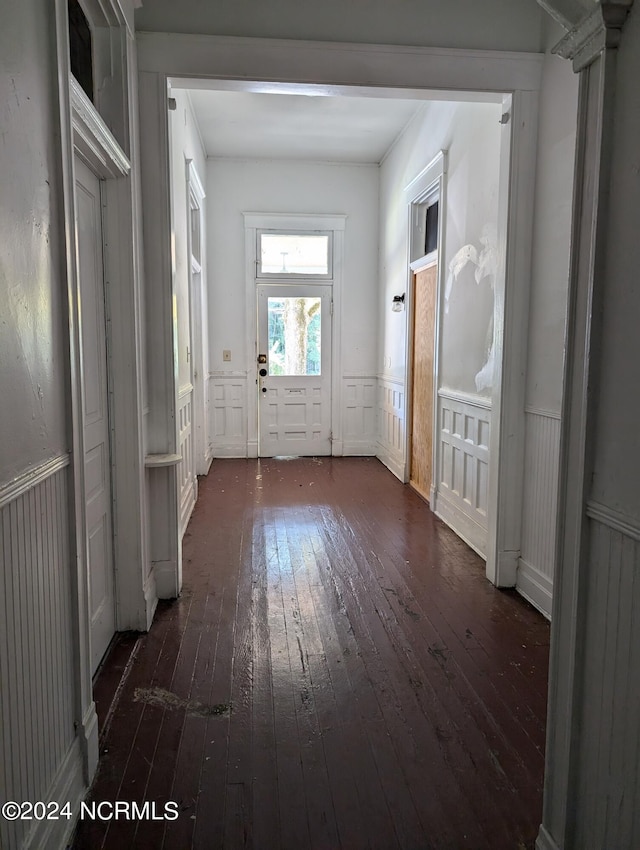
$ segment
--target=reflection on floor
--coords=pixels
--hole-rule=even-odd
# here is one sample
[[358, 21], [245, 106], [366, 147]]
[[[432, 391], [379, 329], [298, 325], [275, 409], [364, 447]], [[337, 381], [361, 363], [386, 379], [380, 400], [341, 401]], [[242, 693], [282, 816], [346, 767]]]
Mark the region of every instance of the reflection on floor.
[[101, 764], [91, 800], [154, 802], [156, 817], [162, 817], [167, 800], [179, 804], [176, 820], [112, 820], [80, 823], [76, 848], [125, 848], [299, 850], [411, 849], [495, 850], [531, 847], [540, 821], [549, 629], [546, 621], [515, 593], [495, 590], [485, 579], [482, 560], [431, 514], [426, 504], [374, 459], [305, 459], [291, 460], [217, 460], [200, 484], [200, 497], [184, 541], [184, 591], [178, 601], [161, 603], [151, 632], [140, 639], [124, 676], [101, 743]]

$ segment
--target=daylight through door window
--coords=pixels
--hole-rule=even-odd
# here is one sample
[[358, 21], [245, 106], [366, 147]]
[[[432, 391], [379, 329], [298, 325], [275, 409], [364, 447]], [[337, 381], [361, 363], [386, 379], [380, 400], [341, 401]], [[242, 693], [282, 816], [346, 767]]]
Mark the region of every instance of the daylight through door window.
[[321, 299], [317, 297], [268, 297], [268, 316], [269, 376], [317, 376], [321, 374]]
[[315, 278], [328, 279], [332, 277], [331, 249], [331, 234], [327, 232], [300, 233], [265, 231], [258, 231], [258, 277], [275, 278]]

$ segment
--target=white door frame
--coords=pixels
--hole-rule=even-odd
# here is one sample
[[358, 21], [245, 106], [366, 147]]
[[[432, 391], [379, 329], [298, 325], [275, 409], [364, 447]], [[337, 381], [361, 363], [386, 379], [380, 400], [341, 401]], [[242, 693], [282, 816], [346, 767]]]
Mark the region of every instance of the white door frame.
[[316, 230], [331, 231], [333, 235], [333, 280], [319, 279], [317, 283], [332, 286], [333, 309], [331, 358], [332, 362], [331, 407], [332, 456], [341, 456], [343, 452], [342, 423], [340, 413], [342, 408], [341, 387], [341, 359], [342, 345], [341, 306], [344, 248], [344, 235], [347, 215], [305, 214], [286, 214], [246, 212], [244, 216], [245, 238], [245, 268], [246, 342], [247, 382], [247, 457], [258, 457], [258, 398], [255, 386], [257, 359], [257, 285], [268, 283], [265, 279], [257, 277], [257, 231], [264, 229], [293, 230], [297, 231]]
[[[498, 323], [498, 332], [504, 334], [506, 371], [495, 376], [502, 389], [502, 403], [494, 415], [493, 435], [517, 433], [503, 444], [497, 471], [491, 476], [490, 491], [493, 500], [507, 508], [494, 531], [494, 544], [487, 570], [490, 579], [501, 586], [514, 585], [520, 525], [517, 507], [506, 498], [509, 487], [522, 487], [517, 475], [522, 452], [524, 409], [520, 410], [519, 384], [524, 380], [522, 349], [527, 335], [516, 336], [524, 325], [519, 312], [529, 285], [535, 159], [537, 106], [543, 59], [541, 54], [305, 41], [141, 32], [137, 38], [141, 88], [142, 129], [146, 154], [142, 177], [145, 199], [145, 225], [155, 257], [146, 256], [154, 268], [155, 296], [163, 302], [163, 339], [153, 339], [150, 355], [167, 358], [171, 333], [168, 318], [172, 295], [168, 218], [169, 190], [166, 157], [166, 91], [169, 78], [179, 87], [344, 96], [348, 94], [433, 99], [468, 99], [463, 93], [512, 93], [513, 107], [508, 128], [512, 144], [513, 168], [504, 162], [501, 194], [509, 194], [509, 225], [504, 279], [514, 283], [502, 291], [504, 323]], [[255, 341], [255, 277], [247, 248], [247, 339]], [[254, 393], [248, 393], [249, 427], [247, 455], [257, 455], [256, 405]], [[342, 442], [337, 415], [334, 454], [342, 454]], [[256, 350], [250, 341], [246, 361], [253, 367]], [[339, 374], [339, 356], [334, 361], [334, 382]], [[340, 386], [335, 386], [334, 407], [340, 400]], [[338, 346], [340, 333], [333, 333]]]
[[[204, 207], [205, 191], [192, 159], [186, 159], [187, 217], [187, 254], [189, 266], [191, 350], [193, 381], [193, 420], [192, 425], [194, 436], [195, 460], [195, 471], [197, 475], [207, 475], [211, 462], [211, 453], [208, 446], [207, 429], [208, 394], [208, 359], [207, 354], [208, 322], [205, 262], [205, 246]], [[199, 249], [199, 257], [197, 260], [193, 252], [191, 218], [195, 212], [198, 223], [200, 244]], [[194, 284], [194, 273], [199, 275], [198, 285]]]
[[70, 473], [70, 550], [73, 568], [74, 723], [80, 744], [85, 785], [89, 785], [98, 763], [98, 728], [92, 689], [92, 674], [89, 649], [90, 635], [84, 457], [82, 363], [80, 328], [80, 296], [77, 261], [74, 156], [76, 152], [103, 182], [104, 260], [111, 324], [118, 328], [118, 345], [110, 347], [108, 373], [119, 375], [117, 383], [112, 381], [111, 410], [112, 492], [114, 511], [114, 560], [123, 566], [116, 574], [116, 629], [146, 629], [150, 624], [157, 600], [153, 583], [146, 574], [145, 495], [145, 472], [143, 419], [143, 363], [139, 218], [140, 192], [130, 164], [137, 155], [137, 105], [130, 92], [136, 52], [132, 15], [128, 20], [118, 0], [80, 0], [94, 35], [94, 77], [104, 83], [96, 93], [96, 106], [91, 103], [70, 73], [67, 0], [55, 0], [58, 97], [60, 110], [62, 197], [66, 243], [67, 302], [69, 337], [69, 419], [73, 461]]
[[437, 248], [438, 265], [436, 284], [436, 312], [434, 325], [433, 429], [432, 450], [432, 480], [430, 488], [430, 507], [434, 511], [437, 494], [437, 484], [439, 480], [438, 423], [438, 390], [440, 386], [440, 366], [441, 350], [440, 331], [442, 318], [444, 285], [444, 263], [440, 261], [444, 256], [447, 199], [446, 186], [448, 163], [448, 150], [441, 150], [409, 184], [404, 191], [404, 198], [408, 212], [408, 235], [407, 281], [405, 301], [406, 316], [405, 355], [406, 370], [405, 417], [407, 424], [405, 436], [405, 458], [404, 481], [409, 482], [411, 469], [411, 439], [409, 423], [413, 405], [413, 392], [414, 296], [412, 258], [415, 253], [415, 229], [414, 215], [417, 207], [436, 194], [439, 202]]

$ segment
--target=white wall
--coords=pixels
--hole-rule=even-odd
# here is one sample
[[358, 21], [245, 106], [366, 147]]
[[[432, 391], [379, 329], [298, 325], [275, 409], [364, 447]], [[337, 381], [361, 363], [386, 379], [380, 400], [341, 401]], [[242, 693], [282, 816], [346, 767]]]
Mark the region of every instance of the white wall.
[[[378, 457], [404, 481], [406, 456], [406, 337], [410, 313], [392, 313], [392, 297], [408, 289], [408, 201], [404, 189], [442, 149], [448, 150], [448, 173], [446, 179], [446, 214], [440, 218], [444, 233], [444, 245], [440, 265], [446, 270], [459, 251], [469, 245], [480, 256], [484, 248], [482, 241], [490, 231], [494, 245], [498, 211], [498, 178], [501, 106], [494, 104], [437, 102], [427, 104], [397, 141], [381, 166], [380, 295], [379, 408]], [[491, 338], [494, 300], [491, 277], [475, 280], [476, 265], [470, 263], [463, 266], [453, 280], [441, 326], [441, 355], [439, 387], [447, 390], [434, 412], [436, 449], [440, 461], [434, 471], [436, 492], [432, 496], [432, 506], [467, 542], [484, 555], [487, 542], [487, 493], [491, 387], [482, 386], [482, 398], [477, 401], [476, 377], [486, 362]], [[470, 432], [460, 431], [460, 422], [473, 423]]]
[[[446, 268], [459, 250], [469, 243], [481, 252], [483, 227], [497, 224], [497, 198], [501, 107], [496, 104], [432, 102], [413, 121], [382, 164], [380, 177], [381, 215], [380, 257], [381, 271], [381, 370], [387, 375], [403, 378], [405, 373], [406, 314], [390, 312], [392, 295], [405, 291], [407, 284], [408, 220], [404, 189], [436, 155], [441, 149], [449, 150], [444, 256], [441, 261]], [[475, 265], [468, 264], [459, 274], [452, 287], [448, 310], [441, 328], [443, 351], [441, 366], [441, 384], [457, 391], [476, 393], [475, 376], [485, 362], [487, 353], [486, 340], [493, 309], [492, 288], [487, 278], [476, 284], [474, 276]]]
[[186, 159], [192, 159], [196, 171], [203, 185], [206, 179], [206, 157], [187, 92], [175, 88], [170, 95], [176, 99], [176, 109], [170, 112], [171, 146], [172, 220], [173, 230], [172, 235], [174, 250], [174, 283], [177, 309], [179, 388], [189, 384], [190, 367], [187, 358], [187, 346], [191, 346], [189, 330], [189, 280], [191, 259], [188, 255], [188, 229], [189, 214], [186, 178]]
[[11, 3], [2, 30], [0, 93], [0, 123], [4, 131], [0, 148], [0, 231], [3, 243], [0, 252], [0, 300], [2, 316], [0, 323], [0, 385], [3, 391], [0, 406], [0, 482], [8, 481], [29, 467], [69, 450], [66, 416], [65, 365], [67, 357], [65, 327], [66, 284], [60, 277], [64, 256], [60, 205], [61, 179], [58, 160], [59, 151], [50, 144], [57, 123], [52, 101], [54, 96], [52, 12], [41, 12], [41, 26], [29, 26], [29, 4]]
[[270, 0], [269, 4], [256, 0], [219, 0], [214, 4], [204, 4], [195, 1], [176, 3], [171, 0], [156, 0], [144, 3], [136, 12], [137, 30], [223, 35], [393, 44], [439, 46], [531, 51], [539, 50], [541, 10], [530, 0], [457, 0], [453, 9], [450, 0], [404, 0], [390, 4], [388, 0], [360, 0], [356, 2], [329, 0], [319, 3], [308, 0]]
[[[246, 360], [246, 341], [245, 289], [246, 285], [244, 212], [266, 212], [346, 215], [342, 305], [342, 376], [363, 379], [375, 376], [377, 355], [377, 295], [378, 169], [377, 165], [348, 165], [294, 161], [210, 159], [207, 167], [209, 288], [210, 334], [211, 346], [210, 359], [212, 376], [219, 384], [212, 389], [212, 408], [218, 402], [230, 411], [227, 425], [212, 423], [214, 431], [229, 429], [229, 434], [213, 434], [217, 453], [227, 444], [228, 452], [242, 451], [241, 444], [246, 441], [246, 387], [251, 387], [255, 364]], [[222, 361], [223, 348], [231, 350], [231, 362]], [[374, 433], [367, 437], [372, 446]]]

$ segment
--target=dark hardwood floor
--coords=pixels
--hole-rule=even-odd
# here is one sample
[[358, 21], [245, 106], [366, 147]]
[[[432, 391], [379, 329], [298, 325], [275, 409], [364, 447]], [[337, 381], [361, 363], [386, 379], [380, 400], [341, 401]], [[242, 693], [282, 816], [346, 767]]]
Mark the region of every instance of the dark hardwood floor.
[[81, 821], [75, 840], [77, 850], [253, 848], [257, 850], [431, 850], [520, 850], [532, 847], [541, 816], [549, 628], [547, 622], [514, 592], [496, 591], [484, 577], [484, 563], [374, 458], [216, 461], [208, 477], [200, 480], [200, 497], [184, 540], [184, 590], [179, 600], [160, 603], [152, 630], [135, 643], [135, 658], [128, 666], [119, 653], [114, 660], [125, 672], [101, 742], [101, 762], [90, 800], [154, 802], [157, 817], [168, 800], [179, 803], [177, 820]]

